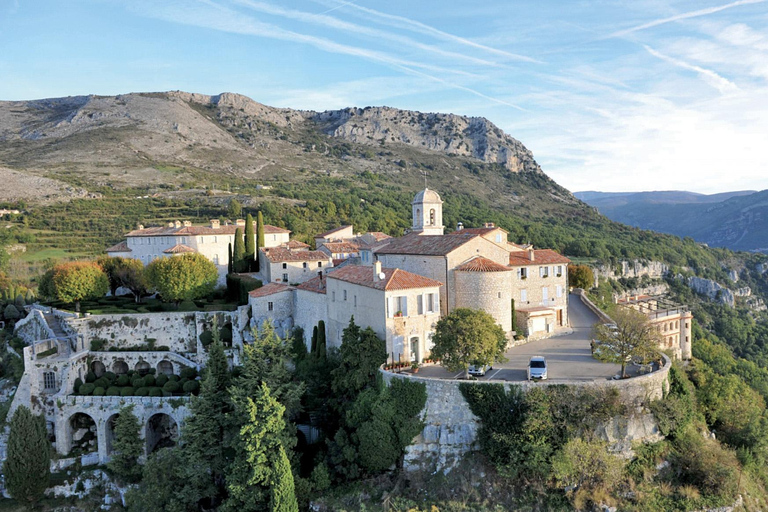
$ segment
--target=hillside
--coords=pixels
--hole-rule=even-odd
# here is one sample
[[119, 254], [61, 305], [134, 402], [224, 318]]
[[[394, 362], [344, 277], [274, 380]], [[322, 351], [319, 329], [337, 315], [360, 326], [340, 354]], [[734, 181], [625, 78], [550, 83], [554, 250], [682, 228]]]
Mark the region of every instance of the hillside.
[[768, 251], [768, 191], [742, 191], [708, 195], [672, 191], [668, 192], [617, 193], [579, 192], [574, 195], [595, 207], [603, 214], [615, 221], [647, 229], [689, 237], [712, 246], [725, 247], [735, 250]]

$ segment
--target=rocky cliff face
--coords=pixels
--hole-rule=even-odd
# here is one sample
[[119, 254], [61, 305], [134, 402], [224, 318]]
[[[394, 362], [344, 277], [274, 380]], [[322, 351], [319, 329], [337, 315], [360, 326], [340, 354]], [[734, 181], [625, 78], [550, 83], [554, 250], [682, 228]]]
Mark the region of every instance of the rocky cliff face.
[[722, 286], [718, 283], [712, 280], [692, 276], [687, 279], [688, 286], [697, 293], [707, 296], [711, 299], [716, 300], [733, 308], [735, 304], [735, 296], [734, 292]]

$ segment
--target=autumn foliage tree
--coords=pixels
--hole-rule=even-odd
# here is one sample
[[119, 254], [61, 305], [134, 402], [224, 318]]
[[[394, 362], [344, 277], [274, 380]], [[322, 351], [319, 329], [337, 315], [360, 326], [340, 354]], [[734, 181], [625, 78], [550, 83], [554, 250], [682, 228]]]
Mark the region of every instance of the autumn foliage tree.
[[215, 265], [203, 255], [196, 253], [189, 253], [167, 258], [160, 258], [153, 261], [146, 267], [145, 274], [148, 283], [161, 294], [164, 300], [178, 303], [185, 300], [194, 300], [205, 296], [212, 292], [218, 279], [218, 271]]
[[55, 299], [69, 303], [74, 303], [76, 311], [80, 312], [80, 302], [87, 299], [103, 297], [109, 289], [109, 282], [107, 276], [102, 267], [93, 262], [71, 262], [55, 266], [51, 275], [50, 291]]
[[587, 290], [593, 287], [594, 281], [594, 275], [592, 269], [587, 265], [568, 265], [568, 280], [569, 286], [576, 288], [581, 288]]

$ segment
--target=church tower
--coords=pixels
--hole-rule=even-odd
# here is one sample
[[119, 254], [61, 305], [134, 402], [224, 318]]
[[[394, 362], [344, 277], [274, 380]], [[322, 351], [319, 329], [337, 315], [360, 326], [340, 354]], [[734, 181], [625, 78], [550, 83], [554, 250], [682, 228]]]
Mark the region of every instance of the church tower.
[[425, 188], [424, 190], [417, 193], [412, 202], [412, 218], [413, 220], [412, 231], [421, 235], [444, 235], [444, 229], [442, 215], [442, 201], [436, 192]]

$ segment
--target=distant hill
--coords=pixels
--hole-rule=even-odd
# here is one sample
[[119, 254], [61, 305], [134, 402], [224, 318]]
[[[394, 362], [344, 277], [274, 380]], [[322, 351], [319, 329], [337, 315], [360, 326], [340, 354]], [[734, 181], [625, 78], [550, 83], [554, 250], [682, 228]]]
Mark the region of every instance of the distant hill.
[[768, 252], [768, 190], [762, 191], [741, 191], [707, 195], [681, 191], [642, 192], [636, 193], [607, 193], [590, 191], [574, 193], [576, 197], [595, 207], [603, 214], [615, 221], [634, 226], [680, 236], [689, 236], [708, 245], [739, 250]]

